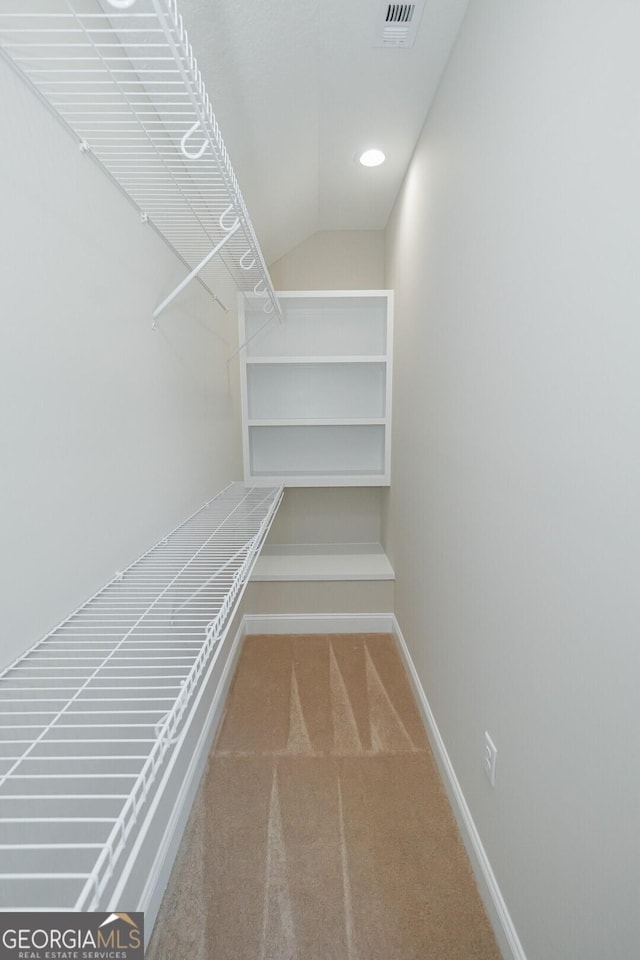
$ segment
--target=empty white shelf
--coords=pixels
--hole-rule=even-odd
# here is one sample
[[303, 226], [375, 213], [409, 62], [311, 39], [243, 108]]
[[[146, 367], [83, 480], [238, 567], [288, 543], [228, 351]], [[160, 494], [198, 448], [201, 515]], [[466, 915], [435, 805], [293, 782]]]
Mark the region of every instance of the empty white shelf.
[[283, 313], [289, 322], [281, 325], [272, 325], [257, 337], [262, 318], [250, 308], [243, 317], [245, 337], [251, 340], [246, 350], [247, 360], [256, 357], [326, 357], [339, 354], [352, 357], [366, 356], [387, 358], [391, 331], [389, 325], [389, 291], [278, 291]]
[[364, 482], [371, 477], [378, 484], [384, 475], [385, 463], [385, 426], [379, 423], [322, 425], [311, 422], [307, 424], [258, 426], [248, 427], [250, 447], [250, 474], [252, 478], [270, 478], [270, 483], [279, 482], [276, 478], [287, 478], [288, 484], [293, 478], [358, 477]]
[[326, 544], [320, 545], [298, 544], [294, 545], [274, 545], [263, 550], [255, 565], [251, 579], [255, 581], [298, 581], [395, 580], [395, 575], [388, 558], [379, 544]]
[[384, 426], [387, 421], [383, 418], [359, 418], [347, 419], [343, 418], [329, 419], [317, 417], [319, 418], [291, 419], [280, 418], [271, 420], [265, 419], [248, 421], [248, 427], [283, 426], [368, 426], [375, 425]]
[[249, 419], [325, 419], [366, 419], [377, 418], [384, 421], [386, 394], [386, 363], [359, 363], [352, 366], [346, 363], [326, 364], [311, 363], [272, 365], [247, 365], [247, 395]]
[[261, 357], [255, 356], [246, 358], [246, 366], [266, 364], [290, 364], [294, 365], [301, 364], [335, 364], [380, 363], [387, 364], [387, 355], [365, 355], [358, 356], [354, 355], [308, 356], [282, 356], [278, 355]]

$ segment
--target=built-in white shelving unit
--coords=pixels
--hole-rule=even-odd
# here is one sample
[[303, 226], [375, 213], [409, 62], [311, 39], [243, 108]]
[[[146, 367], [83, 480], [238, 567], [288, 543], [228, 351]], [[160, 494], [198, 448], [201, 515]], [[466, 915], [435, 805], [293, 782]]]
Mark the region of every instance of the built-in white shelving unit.
[[247, 344], [241, 355], [241, 378], [245, 480], [256, 485], [278, 482], [290, 486], [389, 485], [392, 360], [392, 291], [328, 291], [278, 292], [284, 323], [264, 327], [264, 314], [250, 303], [239, 302], [240, 341]]

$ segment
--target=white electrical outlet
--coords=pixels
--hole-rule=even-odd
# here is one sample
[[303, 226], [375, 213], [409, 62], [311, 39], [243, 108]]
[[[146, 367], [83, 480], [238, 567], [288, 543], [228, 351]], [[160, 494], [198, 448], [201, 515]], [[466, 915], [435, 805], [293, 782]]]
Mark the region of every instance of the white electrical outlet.
[[488, 733], [485, 730], [485, 736], [483, 760], [483, 766], [488, 779], [493, 788], [495, 785], [497, 753], [497, 749]]

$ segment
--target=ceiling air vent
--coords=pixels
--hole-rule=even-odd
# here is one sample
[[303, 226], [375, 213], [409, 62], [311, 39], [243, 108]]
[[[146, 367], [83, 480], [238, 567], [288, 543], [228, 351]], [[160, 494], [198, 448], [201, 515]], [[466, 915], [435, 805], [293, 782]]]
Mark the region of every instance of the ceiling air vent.
[[390, 47], [408, 47], [413, 46], [426, 0], [416, 0], [416, 2], [398, 3], [391, 3], [385, 0], [379, 10], [376, 33], [375, 46]]

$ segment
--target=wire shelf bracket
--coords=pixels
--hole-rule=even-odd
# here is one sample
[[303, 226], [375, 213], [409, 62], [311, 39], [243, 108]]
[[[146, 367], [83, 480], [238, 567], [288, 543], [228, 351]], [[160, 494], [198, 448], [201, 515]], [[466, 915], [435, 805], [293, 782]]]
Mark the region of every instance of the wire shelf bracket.
[[235, 233], [240, 225], [239, 219], [236, 222], [229, 232], [205, 257], [173, 291], [161, 303], [152, 313], [152, 317], [154, 322], [160, 314], [190, 282], [198, 275], [214, 256], [218, 254]]
[[74, 135], [81, 150], [96, 161], [139, 210], [142, 221], [152, 226], [188, 268], [188, 277], [154, 310], [153, 320], [193, 278], [197, 279], [217, 302], [216, 287], [231, 276], [237, 288], [255, 304], [261, 302], [267, 318], [283, 320], [279, 303], [184, 24], [175, 0], [50, 0], [39, 7], [47, 12], [29, 12], [29, 0], [25, 0], [9, 12], [0, 12], [0, 52]]

